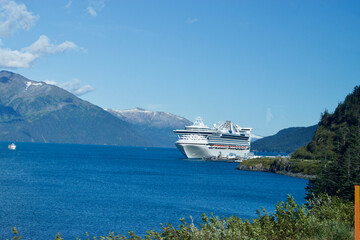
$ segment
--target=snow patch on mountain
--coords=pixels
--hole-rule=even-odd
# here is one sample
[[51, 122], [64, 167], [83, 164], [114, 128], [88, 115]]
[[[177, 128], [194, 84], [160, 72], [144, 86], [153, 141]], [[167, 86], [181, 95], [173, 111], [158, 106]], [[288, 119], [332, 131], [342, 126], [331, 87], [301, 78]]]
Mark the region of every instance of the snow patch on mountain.
[[261, 139], [264, 137], [257, 135], [256, 135], [252, 133], [251, 134], [251, 138], [254, 139]]
[[31, 86], [42, 86], [43, 84], [39, 82], [33, 82], [27, 81], [26, 84], [26, 89], [24, 90], [26, 90]]
[[175, 129], [178, 128], [182, 128], [187, 125], [191, 125], [192, 122], [184, 118], [171, 113], [165, 112], [156, 112], [139, 108], [138, 107], [134, 109], [121, 110], [103, 109], [123, 120], [136, 125], [145, 125], [149, 127], [162, 128], [171, 128]]

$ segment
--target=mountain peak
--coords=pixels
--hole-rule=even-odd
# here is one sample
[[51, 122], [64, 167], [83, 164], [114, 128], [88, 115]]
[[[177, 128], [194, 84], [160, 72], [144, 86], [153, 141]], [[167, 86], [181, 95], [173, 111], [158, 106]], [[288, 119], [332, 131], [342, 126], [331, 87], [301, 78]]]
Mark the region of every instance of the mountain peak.
[[3, 83], [7, 83], [12, 79], [15, 74], [11, 72], [3, 70], [4, 71], [0, 71], [0, 82]]
[[30, 83], [32, 84], [35, 83], [41, 83], [36, 81], [35, 81], [27, 79], [27, 78], [19, 74], [12, 72], [3, 70], [1, 71], [0, 72], [0, 83], [6, 84], [10, 83], [14, 84], [18, 84], [15, 86], [18, 87], [22, 85], [25, 87]]
[[19, 74], [7, 71], [0, 71], [0, 103], [6, 107], [10, 107], [20, 115], [21, 115], [23, 120], [36, 119], [51, 112], [59, 110], [71, 104], [80, 104], [81, 101], [66, 90], [41, 82], [28, 79]]
[[182, 117], [166, 112], [159, 112], [147, 110], [137, 107], [137, 108], [125, 110], [120, 110], [104, 109], [118, 118], [134, 126], [139, 130], [146, 136], [151, 136], [151, 140], [153, 141], [155, 146], [166, 147], [174, 147], [177, 137], [173, 132], [174, 129], [183, 129], [184, 127], [193, 124], [190, 121]]
[[145, 145], [149, 142], [147, 138], [129, 124], [115, 117], [97, 106], [83, 100], [63, 89], [56, 86], [37, 81], [30, 80], [18, 74], [6, 71], [0, 71], [0, 141], [48, 142], [69, 143], [103, 144], [126, 145]]
[[14, 73], [9, 71], [3, 70], [1, 70], [0, 73], [0, 75], [5, 74], [11, 74], [12, 75], [16, 73]]
[[181, 128], [187, 125], [191, 125], [190, 121], [182, 117], [166, 112], [158, 112], [147, 110], [137, 107], [138, 108], [127, 110], [120, 110], [104, 109], [119, 118], [130, 123], [134, 124], [141, 125], [158, 128]]

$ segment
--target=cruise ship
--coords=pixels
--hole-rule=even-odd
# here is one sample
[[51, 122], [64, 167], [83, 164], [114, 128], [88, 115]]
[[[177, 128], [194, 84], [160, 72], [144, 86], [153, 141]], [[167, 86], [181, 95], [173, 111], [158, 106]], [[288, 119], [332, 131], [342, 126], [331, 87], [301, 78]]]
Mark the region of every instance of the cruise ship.
[[230, 120], [218, 126], [215, 124], [210, 128], [204, 124], [201, 118], [197, 118], [193, 125], [187, 126], [181, 130], [174, 130], [174, 133], [179, 135], [179, 139], [176, 143], [177, 148], [188, 158], [217, 159], [232, 159], [230, 158], [244, 159], [248, 158], [250, 151], [251, 132], [253, 128], [242, 128], [237, 125], [232, 124]]

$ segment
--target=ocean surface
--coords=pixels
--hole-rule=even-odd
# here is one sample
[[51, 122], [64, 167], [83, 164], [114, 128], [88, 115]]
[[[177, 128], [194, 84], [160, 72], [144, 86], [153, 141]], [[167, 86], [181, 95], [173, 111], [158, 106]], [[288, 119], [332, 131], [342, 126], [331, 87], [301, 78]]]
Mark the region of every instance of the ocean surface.
[[182, 154], [176, 149], [59, 144], [17, 143], [16, 151], [7, 150], [8, 142], [0, 142], [0, 239], [12, 238], [12, 227], [16, 227], [23, 239], [43, 240], [53, 239], [59, 231], [64, 239], [84, 238], [86, 231], [92, 236], [106, 235], [111, 230], [125, 235], [129, 230], [143, 236], [146, 230], [160, 230], [160, 223], [171, 223], [178, 226], [180, 217], [189, 220], [192, 215], [195, 224], [200, 223], [202, 213], [228, 217], [234, 215], [248, 219], [256, 216], [256, 210], [262, 207], [271, 212], [278, 201], [285, 201], [288, 193], [292, 195], [298, 203], [304, 203], [305, 189], [307, 180], [269, 173], [242, 171], [236, 170], [237, 163], [215, 162], [184, 159]]

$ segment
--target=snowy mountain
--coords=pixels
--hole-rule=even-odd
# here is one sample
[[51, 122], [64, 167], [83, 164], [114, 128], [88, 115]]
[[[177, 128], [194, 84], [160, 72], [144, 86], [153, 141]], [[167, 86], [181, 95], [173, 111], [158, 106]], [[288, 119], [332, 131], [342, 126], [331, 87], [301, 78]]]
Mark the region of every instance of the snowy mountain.
[[177, 139], [177, 137], [173, 132], [174, 129], [181, 129], [188, 125], [192, 125], [192, 122], [182, 117], [166, 112], [156, 112], [147, 110], [140, 108], [133, 109], [125, 110], [120, 110], [104, 109], [107, 111], [122, 120], [126, 122], [135, 126], [137, 130], [139, 130], [149, 138], [153, 145], [163, 147], [175, 147], [175, 143]]
[[191, 125], [192, 122], [182, 117], [166, 112], [156, 112], [147, 110], [140, 108], [133, 109], [125, 110], [120, 110], [104, 109], [107, 111], [121, 119], [130, 123], [137, 125], [144, 125], [149, 127], [162, 128], [182, 128], [187, 125]]
[[173, 133], [173, 129], [182, 128], [192, 124], [189, 120], [167, 112], [154, 112], [138, 108], [127, 110], [117, 110], [103, 109], [79, 98], [62, 88], [49, 84], [28, 79], [18, 74], [6, 71], [0, 71], [0, 141], [29, 142], [69, 143], [90, 144], [99, 144], [133, 146], [166, 147], [175, 147], [177, 136]]

